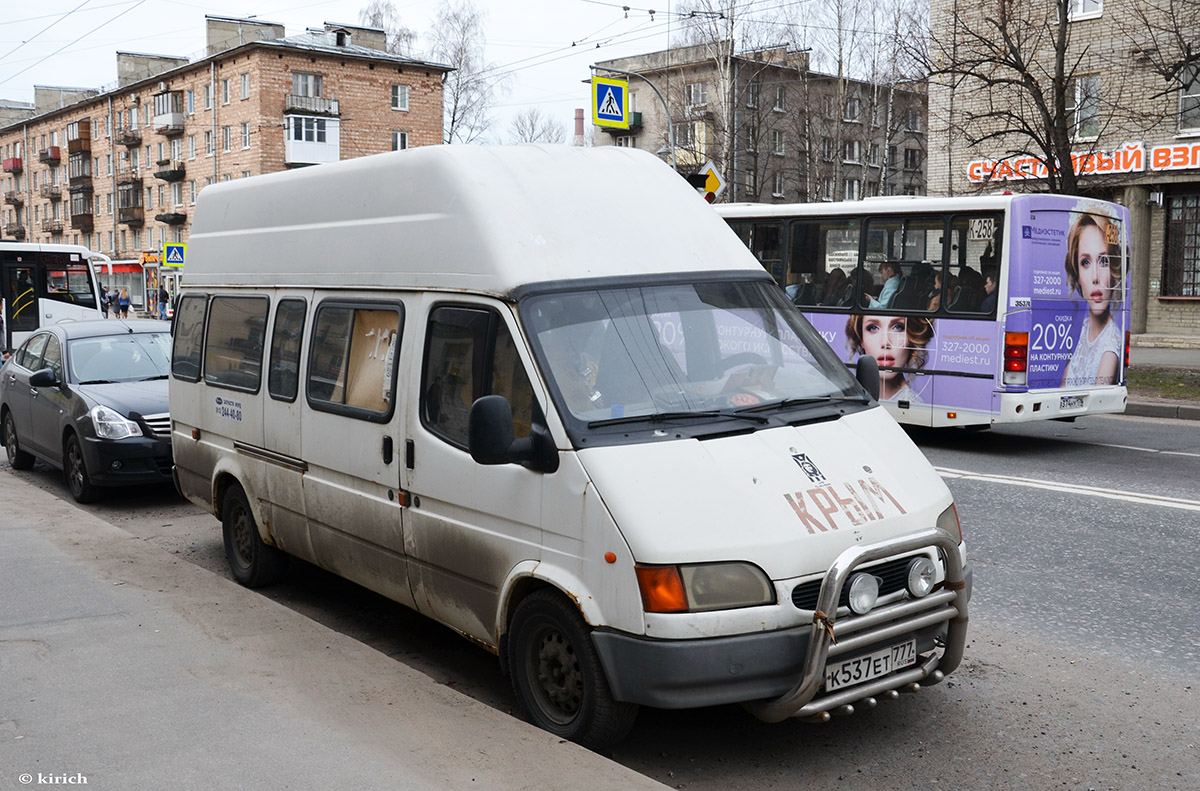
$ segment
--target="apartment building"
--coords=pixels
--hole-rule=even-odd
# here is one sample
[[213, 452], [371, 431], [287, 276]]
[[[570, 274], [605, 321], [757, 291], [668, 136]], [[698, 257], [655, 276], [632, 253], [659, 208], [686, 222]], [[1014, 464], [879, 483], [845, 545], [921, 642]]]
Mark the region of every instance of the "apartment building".
[[210, 183], [435, 143], [442, 141], [442, 83], [449, 66], [389, 54], [382, 29], [330, 24], [289, 37], [279, 24], [208, 16], [206, 20], [207, 47], [203, 55], [192, 58], [117, 52], [119, 84], [108, 90], [36, 87], [34, 106], [0, 101], [0, 232], [6, 240], [78, 243], [118, 259], [153, 263], [165, 242], [185, 242], [197, 194]]
[[[1129, 274], [1135, 343], [1200, 347], [1200, 62], [1187, 63], [1186, 51], [1171, 52], [1179, 43], [1200, 40], [1200, 17], [1186, 14], [1166, 15], [1164, 5], [1125, 0], [1065, 0], [1065, 108], [1074, 170], [1079, 176], [1077, 192], [1125, 204], [1131, 212], [1132, 249]], [[953, 195], [1002, 190], [1037, 191], [1047, 190], [1045, 158], [1013, 152], [1018, 143], [1012, 135], [995, 135], [975, 146], [970, 142], [1000, 128], [987, 126], [997, 106], [1022, 110], [1013, 93], [969, 79], [945, 78], [930, 82], [930, 192]], [[969, 7], [954, 0], [934, 0], [931, 10], [931, 36], [948, 51], [969, 49], [976, 40], [987, 40], [984, 17], [997, 7], [996, 0]], [[1012, 30], [1057, 32], [1059, 1], [1038, 0], [1020, 8], [1029, 18], [1022, 24], [1011, 20]], [[1052, 36], [1043, 35], [1040, 49], [1031, 36], [1025, 48], [1029, 75], [1054, 75]]]
[[[926, 126], [927, 103], [924, 82], [874, 83], [811, 71], [807, 52], [778, 47], [733, 55], [731, 41], [719, 41], [601, 62], [596, 65], [596, 75], [620, 77], [633, 72], [629, 80], [630, 129], [600, 127], [595, 144], [638, 147], [658, 154], [684, 173], [694, 173], [711, 159], [730, 184], [722, 200], [772, 202], [852, 200], [876, 195], [925, 194]], [[672, 152], [668, 115], [674, 131]]]

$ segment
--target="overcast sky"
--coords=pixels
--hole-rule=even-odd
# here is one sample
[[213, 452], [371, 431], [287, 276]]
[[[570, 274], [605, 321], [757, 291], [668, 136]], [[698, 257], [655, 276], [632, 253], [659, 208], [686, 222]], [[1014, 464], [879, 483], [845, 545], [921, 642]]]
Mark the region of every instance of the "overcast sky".
[[[112, 87], [117, 79], [115, 51], [194, 56], [205, 48], [205, 15], [260, 19], [283, 24], [289, 35], [330, 22], [355, 23], [368, 0], [215, 0], [208, 2], [181, 0], [0, 0], [0, 98], [32, 103], [35, 85], [99, 88]], [[581, 82], [589, 77], [589, 65], [596, 61], [667, 48], [669, 35], [680, 25], [670, 12], [671, 3], [648, 3], [636, 8], [598, 0], [474, 0], [483, 13], [487, 39], [487, 61], [509, 75], [509, 91], [497, 99], [491, 141], [507, 142], [511, 117], [522, 108], [533, 105], [562, 122], [568, 141], [573, 133], [574, 108], [583, 108], [590, 119], [587, 87]], [[419, 34], [414, 54], [426, 57], [430, 45], [429, 34], [438, 4], [436, 0], [392, 0], [404, 24]], [[652, 20], [648, 9], [657, 8]]]

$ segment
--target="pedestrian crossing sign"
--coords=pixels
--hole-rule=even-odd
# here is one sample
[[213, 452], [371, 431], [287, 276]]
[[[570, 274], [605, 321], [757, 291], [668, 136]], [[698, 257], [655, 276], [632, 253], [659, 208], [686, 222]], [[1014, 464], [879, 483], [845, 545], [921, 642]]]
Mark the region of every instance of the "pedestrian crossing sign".
[[185, 261], [186, 247], [186, 243], [164, 243], [163, 266], [176, 267], [182, 267]]
[[628, 82], [624, 80], [600, 77], [592, 77], [592, 86], [593, 125], [625, 129], [629, 129], [628, 106]]

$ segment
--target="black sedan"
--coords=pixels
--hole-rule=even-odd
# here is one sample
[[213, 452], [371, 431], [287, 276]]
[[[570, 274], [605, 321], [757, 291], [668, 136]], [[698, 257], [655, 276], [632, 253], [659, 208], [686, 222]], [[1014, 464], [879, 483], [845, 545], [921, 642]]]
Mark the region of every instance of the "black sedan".
[[46, 326], [34, 334], [0, 367], [0, 424], [8, 460], [15, 469], [30, 469], [36, 458], [63, 470], [72, 496], [81, 503], [95, 501], [106, 487], [171, 481], [171, 457], [168, 381], [171, 341], [168, 322], [135, 319], [82, 321]]

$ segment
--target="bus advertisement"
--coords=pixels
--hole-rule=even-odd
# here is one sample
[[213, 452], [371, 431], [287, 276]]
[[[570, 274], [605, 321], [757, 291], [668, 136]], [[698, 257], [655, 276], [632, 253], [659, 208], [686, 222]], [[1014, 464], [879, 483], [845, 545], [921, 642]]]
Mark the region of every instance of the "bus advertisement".
[[804, 312], [807, 318], [849, 366], [863, 355], [874, 356], [880, 367], [880, 398], [899, 421], [917, 425], [985, 427], [994, 424], [1124, 411], [1129, 317], [1128, 273], [1128, 210], [1104, 201], [1052, 195], [1008, 195], [967, 198], [895, 198], [831, 204], [729, 205], [717, 209]]

